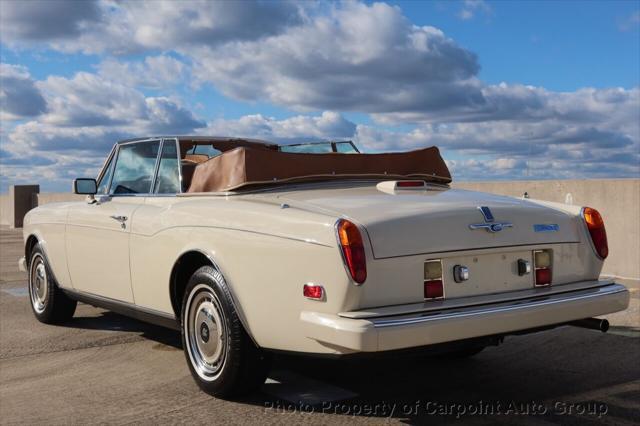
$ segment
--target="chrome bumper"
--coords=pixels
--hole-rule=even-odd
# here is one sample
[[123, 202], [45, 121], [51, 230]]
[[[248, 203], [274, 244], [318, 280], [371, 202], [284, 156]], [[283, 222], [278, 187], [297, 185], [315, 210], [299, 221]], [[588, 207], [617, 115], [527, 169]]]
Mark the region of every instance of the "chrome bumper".
[[372, 352], [416, 347], [477, 337], [508, 333], [565, 323], [575, 320], [612, 313], [626, 309], [629, 303], [629, 292], [624, 286], [613, 283], [607, 283], [602, 286], [500, 302], [399, 315], [388, 315], [369, 318], [355, 318], [307, 311], [301, 313], [301, 319], [305, 328], [306, 336], [334, 348], [339, 353], [346, 353], [355, 351]]
[[27, 272], [27, 268], [26, 259], [24, 256], [20, 258], [18, 262], [18, 267], [21, 272]]

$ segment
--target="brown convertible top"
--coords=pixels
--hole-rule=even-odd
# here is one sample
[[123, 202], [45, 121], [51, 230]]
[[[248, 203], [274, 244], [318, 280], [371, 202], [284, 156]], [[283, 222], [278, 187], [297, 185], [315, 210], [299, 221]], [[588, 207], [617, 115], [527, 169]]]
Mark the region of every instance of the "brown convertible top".
[[187, 192], [217, 192], [237, 190], [241, 188], [295, 182], [347, 179], [395, 179], [418, 178], [441, 183], [451, 183], [451, 175], [436, 146], [408, 152], [373, 154], [349, 154], [331, 153], [321, 154], [289, 153], [273, 150], [256, 148], [249, 146], [242, 146], [227, 151], [196, 166]]

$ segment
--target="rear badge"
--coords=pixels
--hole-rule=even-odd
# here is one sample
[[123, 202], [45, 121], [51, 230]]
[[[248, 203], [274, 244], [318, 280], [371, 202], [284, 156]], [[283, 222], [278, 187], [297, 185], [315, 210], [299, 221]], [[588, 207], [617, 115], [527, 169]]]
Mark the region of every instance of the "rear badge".
[[494, 217], [489, 207], [485, 206], [480, 206], [478, 207], [486, 223], [469, 224], [469, 228], [473, 230], [478, 229], [485, 229], [487, 232], [494, 233], [501, 231], [505, 228], [509, 228], [513, 227], [513, 224], [509, 222], [494, 222]]
[[557, 224], [534, 224], [533, 226], [534, 232], [555, 232], [559, 231], [559, 225]]

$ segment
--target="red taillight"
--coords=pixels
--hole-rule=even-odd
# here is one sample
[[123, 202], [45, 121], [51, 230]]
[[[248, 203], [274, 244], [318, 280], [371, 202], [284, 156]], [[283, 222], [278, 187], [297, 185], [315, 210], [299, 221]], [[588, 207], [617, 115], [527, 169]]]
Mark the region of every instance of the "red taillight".
[[444, 295], [443, 288], [443, 284], [442, 280], [430, 280], [424, 282], [424, 298], [427, 299], [442, 298]]
[[550, 268], [541, 268], [535, 270], [535, 285], [539, 286], [548, 285], [551, 283], [551, 276], [552, 276]]
[[341, 247], [343, 258], [353, 280], [358, 284], [364, 283], [367, 277], [365, 251], [362, 237], [360, 232], [356, 225], [345, 219], [340, 219], [336, 225], [337, 229], [339, 243]]
[[599, 257], [604, 260], [608, 255], [608, 244], [604, 222], [599, 212], [591, 207], [584, 207], [582, 211], [582, 215], [589, 232], [595, 250]]
[[400, 188], [419, 187], [424, 187], [426, 182], [422, 181], [397, 181], [396, 184], [396, 188]]
[[311, 284], [305, 284], [303, 287], [303, 293], [304, 297], [311, 299], [318, 300], [322, 300], [324, 295], [324, 290], [322, 286], [315, 285]]

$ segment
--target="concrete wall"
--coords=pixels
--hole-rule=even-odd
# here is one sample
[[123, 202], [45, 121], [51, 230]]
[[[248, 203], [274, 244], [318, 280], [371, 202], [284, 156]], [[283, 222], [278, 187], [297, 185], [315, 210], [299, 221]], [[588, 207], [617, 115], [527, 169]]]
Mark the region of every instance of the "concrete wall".
[[640, 278], [640, 179], [605, 179], [603, 180], [570, 180], [536, 181], [482, 182], [455, 182], [454, 187], [517, 197], [521, 197], [526, 190], [531, 198], [596, 208], [604, 218], [609, 244], [610, 253], [605, 263], [603, 273], [636, 280]]
[[[533, 198], [596, 208], [602, 215], [605, 221], [608, 236], [610, 252], [603, 273], [636, 280], [640, 279], [640, 179], [606, 179], [604, 180], [577, 180], [485, 182], [455, 182], [453, 187], [519, 197], [526, 191]], [[68, 193], [37, 193], [37, 204], [40, 205], [52, 202], [81, 200], [85, 197]], [[0, 204], [3, 225], [7, 224], [5, 218], [6, 206], [11, 204], [8, 195], [1, 195]]]
[[21, 228], [23, 224], [23, 218], [28, 211], [37, 206], [37, 195], [39, 192], [39, 185], [16, 185], [10, 187], [9, 194], [3, 195], [0, 201], [0, 223], [7, 225], [12, 228]]

